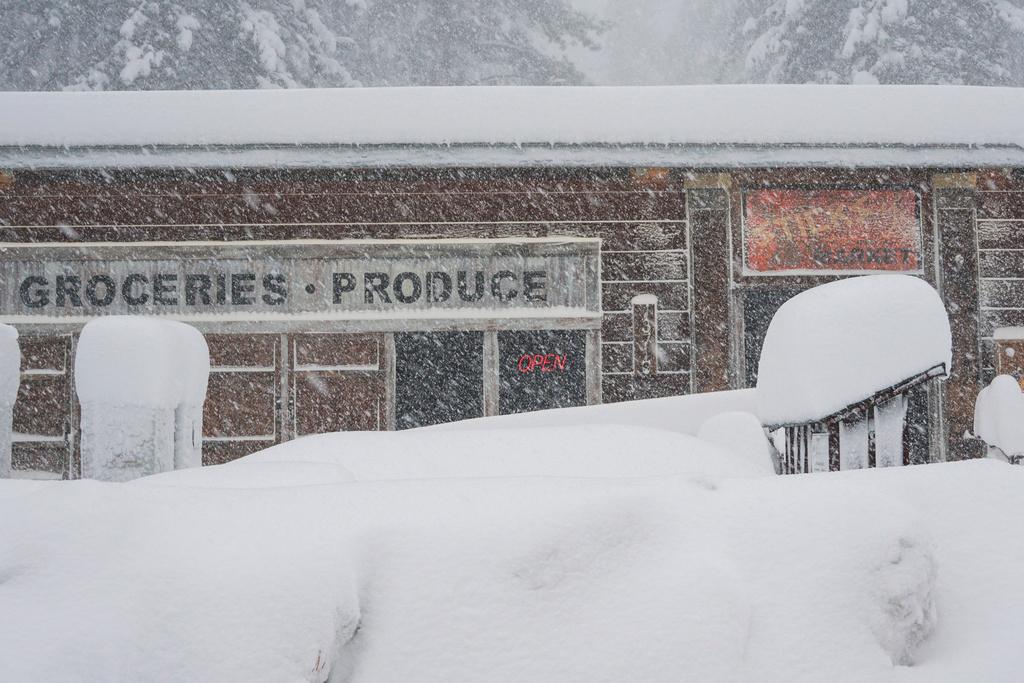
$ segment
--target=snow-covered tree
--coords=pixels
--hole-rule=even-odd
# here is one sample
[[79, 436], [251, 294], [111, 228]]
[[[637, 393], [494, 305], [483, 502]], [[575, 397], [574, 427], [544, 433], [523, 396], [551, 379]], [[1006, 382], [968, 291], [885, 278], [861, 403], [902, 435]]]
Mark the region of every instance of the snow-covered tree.
[[561, 55], [568, 41], [591, 45], [591, 35], [601, 27], [590, 17], [571, 8], [568, 0], [9, 0], [0, 4], [0, 88], [31, 90], [78, 89], [178, 89], [427, 84], [507, 82], [538, 83], [579, 82], [583, 76]]
[[939, 83], [985, 85], [1024, 85], [1024, 11], [1021, 0], [767, 0], [749, 0], [738, 18], [744, 49], [746, 80], [758, 82], [880, 83]]
[[292, 86], [310, 83], [321, 85], [349, 85], [354, 80], [342, 64], [349, 41], [339, 28], [356, 8], [329, 0], [131, 0], [89, 0], [80, 3], [67, 0], [38, 0], [9, 4], [10, 9], [0, 12], [0, 34], [5, 39], [0, 47], [0, 86], [24, 89], [154, 89]]
[[[734, 75], [726, 70], [734, 64], [729, 54], [731, 34], [739, 0], [687, 0], [683, 2], [672, 2], [668, 0], [631, 0], [627, 2], [609, 2], [606, 11], [611, 27], [600, 37], [601, 49], [596, 56], [598, 70], [610, 84], [660, 85], [715, 82], [732, 80]], [[598, 0], [576, 0], [580, 2], [594, 2]]]
[[567, 0], [368, 0], [366, 13], [360, 25], [365, 28], [354, 69], [366, 83], [394, 85], [560, 84], [581, 82], [582, 76], [562, 53], [570, 42], [593, 47], [592, 36], [602, 28], [592, 17], [572, 8]]

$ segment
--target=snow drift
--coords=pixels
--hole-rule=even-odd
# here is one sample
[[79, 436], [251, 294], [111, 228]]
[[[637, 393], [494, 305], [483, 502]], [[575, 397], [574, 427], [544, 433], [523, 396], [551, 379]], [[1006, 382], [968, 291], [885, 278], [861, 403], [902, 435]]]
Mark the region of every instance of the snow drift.
[[780, 307], [769, 325], [759, 362], [757, 386], [758, 415], [765, 425], [795, 424], [816, 421], [941, 364], [948, 375], [951, 368], [951, 338], [948, 318], [939, 294], [924, 280], [904, 275], [875, 275], [845, 279], [819, 286], [798, 294]]
[[708, 473], [720, 476], [740, 477], [765, 476], [765, 464], [758, 466], [749, 459], [691, 436], [645, 427], [609, 424], [580, 427], [551, 427], [454, 431], [426, 429], [397, 432], [345, 432], [309, 436], [268, 448], [222, 467], [248, 468], [253, 463], [287, 462], [332, 463], [341, 466], [358, 481], [409, 479], [523, 477], [527, 476], [604, 478], [683, 475], [702, 477]]
[[757, 408], [755, 389], [735, 390], [694, 394], [547, 410], [480, 418], [431, 426], [417, 431], [472, 431], [529, 427], [560, 427], [599, 424], [613, 424], [649, 427], [696, 436], [704, 422], [717, 414], [728, 412], [742, 412], [755, 413]]
[[11, 326], [0, 323], [0, 478], [10, 477], [11, 459], [13, 407], [15, 403], [20, 385], [21, 357], [17, 330]]
[[766, 433], [758, 418], [750, 412], [734, 411], [720, 413], [706, 419], [701, 425], [698, 435], [699, 439], [725, 449], [737, 456], [746, 460], [755, 468], [764, 474], [774, 474], [776, 470], [774, 454]]
[[588, 423], [578, 412], [579, 425], [509, 429], [421, 430], [387, 434], [338, 434], [304, 438], [222, 466], [171, 472], [129, 483], [0, 481], [0, 612], [11, 627], [0, 641], [0, 680], [212, 680], [349, 682], [516, 681], [913, 681], [1012, 680], [1024, 662], [1015, 631], [1023, 603], [1024, 548], [1012, 524], [991, 524], [1017, 515], [1024, 470], [992, 461], [790, 477], [772, 477], [752, 450], [755, 419], [742, 413], [704, 419], [704, 435], [723, 446], [657, 427]]
[[[212, 489], [193, 481], [161, 486], [94, 482], [0, 482], [0, 610], [11, 625], [0, 643], [0, 677], [5, 680], [264, 681], [615, 681], [960, 681], [972, 670], [1006, 678], [1022, 661], [1012, 626], [1024, 602], [1018, 579], [1024, 567], [1024, 550], [1010, 526], [988, 524], [1016, 510], [1024, 470], [991, 461], [804, 477], [668, 477], [632, 479], [490, 478], [332, 483], [332, 471], [320, 485], [246, 486], [246, 464], [216, 470], [223, 486], [231, 483], [223, 472], [238, 474], [234, 486]], [[977, 496], [957, 495], [968, 485]]]

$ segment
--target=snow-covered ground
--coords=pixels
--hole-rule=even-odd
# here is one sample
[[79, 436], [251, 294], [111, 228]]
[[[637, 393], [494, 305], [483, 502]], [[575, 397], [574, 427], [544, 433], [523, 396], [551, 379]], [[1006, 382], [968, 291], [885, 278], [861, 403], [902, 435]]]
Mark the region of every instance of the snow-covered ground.
[[993, 461], [785, 477], [763, 476], [756, 464], [694, 437], [651, 426], [581, 424], [568, 426], [418, 431], [384, 435], [342, 434], [302, 439], [229, 465], [160, 475], [129, 483], [0, 481], [0, 612], [8, 625], [0, 642], [0, 680], [265, 681], [915, 681], [1014, 680], [1024, 661], [1016, 628], [1024, 606], [1024, 544], [1015, 525], [1024, 469]]

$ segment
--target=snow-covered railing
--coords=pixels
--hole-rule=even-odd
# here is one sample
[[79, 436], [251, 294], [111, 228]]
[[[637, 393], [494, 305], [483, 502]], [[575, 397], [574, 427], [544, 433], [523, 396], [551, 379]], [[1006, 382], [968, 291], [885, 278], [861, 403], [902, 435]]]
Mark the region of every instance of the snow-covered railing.
[[932, 380], [947, 375], [951, 367], [951, 334], [945, 307], [937, 292], [923, 279], [901, 275], [878, 275], [841, 280], [812, 288], [790, 299], [776, 312], [767, 331], [758, 368], [757, 396], [759, 417], [769, 430], [783, 432], [786, 440], [781, 455], [783, 473], [904, 465], [903, 439], [908, 392]]
[[945, 364], [939, 364], [926, 371], [876, 393], [869, 398], [850, 405], [820, 420], [812, 422], [768, 425], [768, 431], [784, 430], [785, 446], [781, 454], [781, 468], [783, 474], [856, 469], [877, 466], [899, 466], [904, 464], [903, 431], [905, 427], [906, 399], [908, 392], [930, 381], [947, 375]]

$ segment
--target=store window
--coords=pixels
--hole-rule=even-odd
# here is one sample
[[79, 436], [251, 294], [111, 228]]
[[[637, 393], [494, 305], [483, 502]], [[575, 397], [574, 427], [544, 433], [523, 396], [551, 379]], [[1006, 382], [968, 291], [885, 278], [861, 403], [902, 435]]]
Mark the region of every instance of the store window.
[[416, 332], [395, 334], [395, 420], [397, 429], [405, 429], [480, 417], [483, 415], [483, 332]]
[[586, 332], [577, 330], [563, 331], [507, 331], [498, 333], [499, 369], [499, 413], [504, 414], [517, 413], [554, 408], [586, 405]]
[[22, 362], [20, 384], [13, 414], [12, 476], [45, 479], [74, 478], [78, 476], [74, 455], [74, 439], [72, 418], [75, 400], [71, 364], [73, 351], [71, 335], [49, 336], [36, 336], [25, 334], [20, 340]]

